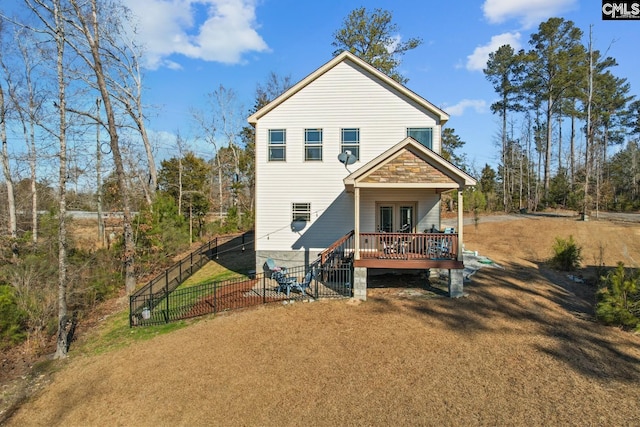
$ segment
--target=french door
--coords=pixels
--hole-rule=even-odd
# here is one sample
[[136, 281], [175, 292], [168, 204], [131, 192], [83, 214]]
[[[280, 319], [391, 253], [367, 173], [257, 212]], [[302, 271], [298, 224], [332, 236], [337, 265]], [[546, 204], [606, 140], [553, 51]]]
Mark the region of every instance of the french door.
[[376, 212], [376, 230], [379, 232], [414, 232], [416, 224], [415, 222], [416, 202], [378, 202]]

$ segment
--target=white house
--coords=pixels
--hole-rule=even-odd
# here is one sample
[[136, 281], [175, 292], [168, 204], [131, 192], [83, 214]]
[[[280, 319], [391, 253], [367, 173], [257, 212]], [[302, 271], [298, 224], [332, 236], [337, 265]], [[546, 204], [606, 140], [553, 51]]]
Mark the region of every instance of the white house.
[[458, 225], [452, 234], [432, 233], [432, 228], [440, 229], [440, 197], [443, 192], [457, 192], [458, 202], [462, 207], [462, 189], [477, 184], [473, 178], [441, 157], [441, 127], [449, 118], [445, 112], [352, 54], [344, 51], [247, 119], [255, 127], [256, 215], [256, 267], [259, 272], [269, 257], [279, 265], [290, 266], [308, 265], [339, 239], [352, 238], [352, 255], [354, 270], [354, 296], [365, 300], [367, 268], [407, 268], [416, 269], [447, 268], [451, 273], [451, 296], [462, 294], [462, 209], [459, 209]]

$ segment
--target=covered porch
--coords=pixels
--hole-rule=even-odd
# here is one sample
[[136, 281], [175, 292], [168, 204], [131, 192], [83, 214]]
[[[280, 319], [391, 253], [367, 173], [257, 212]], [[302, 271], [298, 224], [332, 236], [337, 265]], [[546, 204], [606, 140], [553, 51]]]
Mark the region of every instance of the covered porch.
[[[354, 297], [366, 300], [366, 273], [368, 268], [385, 269], [447, 269], [450, 273], [450, 281], [458, 281], [451, 296], [460, 296], [462, 292], [463, 244], [463, 189], [477, 184], [473, 178], [428, 148], [409, 137], [349, 175], [344, 180], [345, 190], [353, 195], [354, 230], [331, 246], [338, 251], [325, 251], [323, 256], [335, 258], [336, 262], [341, 258], [351, 258], [354, 268]], [[457, 224], [451, 229], [442, 229], [440, 225], [440, 197], [445, 192], [452, 192], [457, 196]]]

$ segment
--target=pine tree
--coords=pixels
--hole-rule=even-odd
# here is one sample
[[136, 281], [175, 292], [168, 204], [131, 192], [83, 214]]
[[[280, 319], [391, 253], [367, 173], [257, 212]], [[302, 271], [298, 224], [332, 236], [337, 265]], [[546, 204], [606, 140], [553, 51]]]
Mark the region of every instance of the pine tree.
[[338, 55], [345, 50], [349, 51], [400, 83], [405, 85], [408, 80], [399, 73], [398, 69], [401, 62], [400, 57], [410, 50], [414, 49], [423, 43], [420, 38], [411, 38], [402, 43], [398, 35], [398, 25], [392, 22], [392, 13], [386, 10], [376, 9], [371, 13], [363, 6], [352, 11], [344, 21], [343, 27], [334, 33], [334, 40], [331, 44], [335, 47], [334, 56]]

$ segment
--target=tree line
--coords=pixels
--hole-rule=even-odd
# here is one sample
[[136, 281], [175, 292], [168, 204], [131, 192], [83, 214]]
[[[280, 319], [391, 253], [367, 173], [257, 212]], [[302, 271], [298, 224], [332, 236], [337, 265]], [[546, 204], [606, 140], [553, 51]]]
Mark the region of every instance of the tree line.
[[640, 206], [638, 187], [640, 179], [637, 162], [640, 127], [640, 101], [630, 94], [631, 88], [628, 79], [614, 75], [616, 60], [593, 47], [591, 27], [587, 37], [573, 22], [562, 18], [551, 18], [539, 25], [537, 32], [532, 34], [529, 41], [530, 49], [516, 51], [508, 44], [490, 54], [484, 73], [499, 98], [491, 106], [491, 111], [500, 118], [501, 126], [498, 133], [500, 160], [497, 171], [486, 165], [480, 173], [480, 189], [493, 203], [489, 208], [509, 211], [520, 209], [536, 209], [552, 206], [566, 207], [587, 214], [594, 210], [637, 210]]

